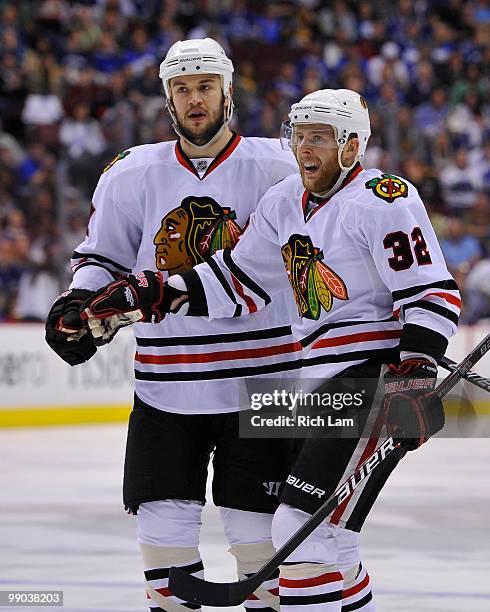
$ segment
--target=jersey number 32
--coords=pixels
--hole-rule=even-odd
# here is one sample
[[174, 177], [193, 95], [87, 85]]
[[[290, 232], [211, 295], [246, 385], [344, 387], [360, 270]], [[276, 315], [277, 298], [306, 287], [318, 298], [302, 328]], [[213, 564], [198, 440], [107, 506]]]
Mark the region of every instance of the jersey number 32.
[[402, 231], [398, 231], [387, 234], [383, 241], [384, 249], [393, 249], [393, 256], [388, 258], [389, 266], [396, 271], [408, 270], [414, 264], [414, 253], [418, 265], [426, 265], [432, 263], [430, 254], [428, 249], [420, 227], [414, 227], [410, 235], [413, 243], [412, 247], [408, 234]]

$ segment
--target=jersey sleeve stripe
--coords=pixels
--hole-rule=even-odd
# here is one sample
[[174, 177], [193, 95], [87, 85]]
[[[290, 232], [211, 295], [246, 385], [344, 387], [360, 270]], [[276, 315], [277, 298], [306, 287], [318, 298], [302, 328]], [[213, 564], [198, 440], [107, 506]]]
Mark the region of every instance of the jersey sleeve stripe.
[[198, 274], [192, 269], [184, 274], [184, 280], [190, 296], [189, 303], [189, 308], [187, 314], [189, 316], [203, 316], [207, 317], [209, 313], [208, 312], [207, 300], [201, 280]]
[[239, 281], [238, 281], [234, 275], [232, 275], [232, 281], [238, 294], [246, 304], [250, 315], [258, 310], [257, 306], [251, 297], [245, 294], [243, 287]]
[[230, 271], [242, 284], [259, 297], [267, 304], [271, 302], [270, 296], [251, 279], [243, 270], [236, 265], [232, 258], [230, 248], [223, 250], [223, 260]]
[[434, 296], [439, 297], [456, 306], [460, 309], [462, 304], [461, 299], [456, 296], [455, 295], [444, 292], [432, 292], [427, 294], [423, 297], [427, 297]]
[[424, 285], [415, 286], [399, 290], [393, 291], [392, 294], [393, 302], [396, 303], [408, 298], [413, 297], [430, 289], [441, 289], [446, 291], [450, 290], [459, 291], [458, 285], [456, 283], [453, 279], [447, 279]]
[[115, 280], [120, 279], [120, 275], [113, 270], [106, 266], [100, 263], [87, 261], [85, 261], [77, 265], [72, 266], [72, 272], [74, 273], [82, 268], [90, 266], [102, 268], [111, 274]]
[[223, 273], [217, 264], [212, 257], [207, 261], [207, 263], [211, 269], [226, 293], [231, 301], [236, 305], [236, 308], [233, 316], [237, 317], [241, 315], [242, 307], [235, 298], [234, 292], [228, 283]]
[[327, 348], [362, 342], [374, 341], [379, 340], [396, 339], [401, 337], [402, 329], [390, 330], [381, 331], [365, 332], [347, 335], [321, 339], [312, 346], [312, 350], [319, 348]]
[[73, 261], [79, 259], [85, 260], [92, 259], [98, 262], [110, 264], [111, 265], [126, 273], [130, 273], [131, 269], [127, 268], [116, 262], [104, 256], [99, 255], [94, 253], [80, 253], [75, 251], [72, 256]]
[[440, 294], [429, 292], [423, 292], [411, 298], [407, 298], [397, 303], [396, 313], [410, 304], [421, 301], [425, 301], [435, 303], [454, 311], [459, 315], [461, 301], [458, 294], [452, 294], [452, 299], [447, 299]]
[[404, 305], [404, 311], [413, 308], [417, 308], [424, 309], [450, 320], [450, 321], [456, 325], [458, 325], [459, 318], [457, 314], [450, 310], [439, 305], [426, 300], [421, 300]]

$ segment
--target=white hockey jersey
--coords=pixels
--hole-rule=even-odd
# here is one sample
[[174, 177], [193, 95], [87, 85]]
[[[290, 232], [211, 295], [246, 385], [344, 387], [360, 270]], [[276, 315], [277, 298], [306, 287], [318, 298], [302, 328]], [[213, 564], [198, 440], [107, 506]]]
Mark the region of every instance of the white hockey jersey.
[[[216, 159], [188, 160], [177, 141], [138, 146], [119, 154], [104, 171], [96, 188], [86, 239], [75, 251], [72, 261], [74, 275], [71, 287], [95, 290], [114, 280], [115, 275], [144, 270], [160, 270], [165, 276], [188, 269], [210, 257], [217, 249], [233, 246], [257, 204], [268, 188], [298, 169], [292, 154], [282, 151], [278, 140], [258, 138], [243, 138], [236, 134]], [[170, 316], [158, 324], [136, 323], [135, 390], [140, 399], [153, 407], [177, 413], [214, 413], [234, 411], [239, 407], [239, 379], [245, 376], [273, 375], [282, 377], [301, 366], [302, 347], [292, 338], [290, 324], [298, 316], [290, 290], [279, 295], [272, 306], [246, 319], [211, 321], [202, 317], [179, 320]], [[233, 291], [242, 292], [238, 283], [233, 286]], [[240, 297], [247, 305], [247, 296]]]
[[[376, 169], [364, 170], [358, 165], [349, 174], [342, 189], [321, 204], [305, 191], [299, 175], [289, 176], [268, 191], [262, 199], [234, 251], [218, 252], [209, 263], [200, 265], [184, 276], [188, 287], [201, 283], [206, 297], [209, 316], [215, 318], [232, 316], [238, 304], [245, 314], [250, 303], [258, 310], [287, 285], [292, 289], [301, 320], [292, 327], [295, 337], [306, 349], [304, 364], [307, 376], [326, 378], [368, 359], [390, 360], [398, 355], [398, 349], [425, 353], [438, 357], [443, 355], [449, 337], [455, 333], [461, 303], [457, 286], [448, 272], [436, 237], [416, 188], [407, 181]], [[243, 288], [239, 294], [234, 287], [237, 278]]]

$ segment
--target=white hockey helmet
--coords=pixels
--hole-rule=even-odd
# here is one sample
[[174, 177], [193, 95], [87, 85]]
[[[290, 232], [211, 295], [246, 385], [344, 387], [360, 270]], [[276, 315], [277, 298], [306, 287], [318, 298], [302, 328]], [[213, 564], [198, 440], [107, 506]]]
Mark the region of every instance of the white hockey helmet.
[[291, 138], [295, 125], [303, 123], [313, 124], [318, 123], [332, 125], [335, 129], [335, 138], [341, 154], [350, 134], [357, 134], [359, 141], [359, 159], [364, 155], [371, 132], [369, 115], [367, 105], [363, 97], [356, 92], [346, 89], [323, 89], [308, 94], [299, 102], [292, 105], [289, 115], [289, 122], [283, 124], [281, 128], [281, 141], [284, 148], [290, 148]]

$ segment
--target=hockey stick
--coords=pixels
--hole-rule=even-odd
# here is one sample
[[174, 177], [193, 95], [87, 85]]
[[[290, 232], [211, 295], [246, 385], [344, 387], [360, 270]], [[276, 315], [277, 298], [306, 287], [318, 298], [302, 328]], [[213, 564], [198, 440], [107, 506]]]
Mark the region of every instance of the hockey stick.
[[[323, 521], [347, 498], [349, 497], [360, 483], [396, 449], [400, 447], [400, 443], [396, 444], [391, 436], [361, 465], [311, 517], [255, 574], [243, 580], [226, 583], [214, 583], [200, 579], [179, 568], [171, 567], [169, 577], [169, 590], [176, 596], [190, 603], [207, 605], [217, 607], [225, 607], [239, 605], [247, 599], [314, 530]], [[490, 348], [490, 335], [489, 333], [434, 391], [440, 398], [444, 397], [483, 356]]]
[[[462, 377], [463, 378], [481, 389], [490, 392], [490, 379], [481, 376], [474, 372], [470, 371]], [[454, 371], [457, 366], [457, 363], [447, 357], [443, 357], [440, 362], [439, 365], [447, 370], [451, 372]]]

